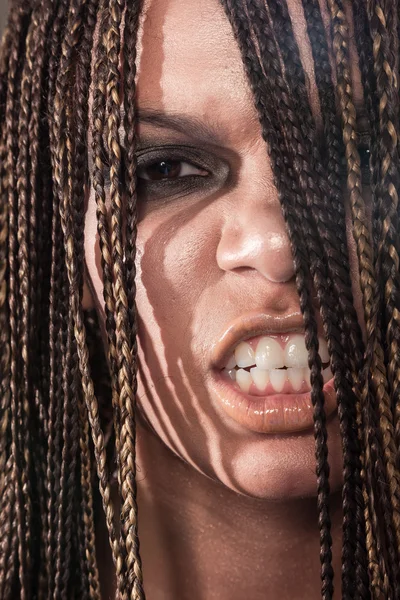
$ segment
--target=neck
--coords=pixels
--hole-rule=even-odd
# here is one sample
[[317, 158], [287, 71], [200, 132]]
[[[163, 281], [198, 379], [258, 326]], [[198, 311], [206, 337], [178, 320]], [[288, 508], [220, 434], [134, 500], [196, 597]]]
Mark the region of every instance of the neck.
[[[319, 537], [315, 498], [276, 502], [271, 502], [245, 497], [204, 476], [178, 458], [138, 419], [137, 428], [137, 473], [140, 547], [147, 600], [196, 600], [202, 598], [209, 600], [237, 600], [248, 597], [253, 600], [301, 598], [316, 599], [321, 598], [319, 570]], [[334, 542], [335, 587], [340, 588], [340, 555], [341, 503], [339, 493], [331, 500], [332, 535]]]

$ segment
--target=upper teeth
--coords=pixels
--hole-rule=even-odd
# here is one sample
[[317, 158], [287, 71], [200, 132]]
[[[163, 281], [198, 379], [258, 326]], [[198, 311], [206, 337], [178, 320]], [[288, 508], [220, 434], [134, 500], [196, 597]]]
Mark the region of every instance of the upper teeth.
[[[269, 391], [282, 392], [286, 385], [286, 390], [297, 391], [311, 389], [310, 378], [310, 370], [308, 366], [308, 353], [306, 348], [304, 336], [297, 334], [291, 336], [283, 348], [277, 339], [266, 336], [261, 337], [256, 345], [255, 341], [251, 343], [245, 342], [239, 343], [225, 368], [226, 374], [239, 385], [242, 391], [248, 393], [253, 383], [257, 390], [265, 393]], [[319, 338], [319, 353], [323, 363], [329, 363], [329, 355], [326, 342], [323, 338]], [[322, 371], [324, 384], [332, 378], [332, 372], [329, 365]], [[250, 371], [245, 369], [250, 366]]]
[[[254, 351], [251, 345], [246, 342], [239, 343], [234, 352], [226, 367], [228, 369], [232, 369], [236, 366], [240, 368], [251, 367], [255, 365], [262, 370], [266, 370], [279, 369], [284, 367], [291, 368], [300, 368], [308, 366], [308, 353], [306, 348], [304, 336], [297, 334], [290, 337], [284, 349], [276, 339], [266, 336], [261, 337]], [[319, 353], [323, 363], [329, 362], [329, 355], [326, 342], [323, 338], [319, 338]]]

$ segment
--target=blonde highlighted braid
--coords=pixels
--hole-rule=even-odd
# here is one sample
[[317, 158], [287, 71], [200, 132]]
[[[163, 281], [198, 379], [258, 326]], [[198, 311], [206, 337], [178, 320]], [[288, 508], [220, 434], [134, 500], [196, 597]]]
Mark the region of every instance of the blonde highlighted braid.
[[[116, 572], [118, 597], [122, 600], [142, 600], [145, 596], [138, 533], [135, 414], [138, 366], [135, 261], [137, 228], [136, 149], [136, 46], [142, 2], [138, 0], [14, 0], [0, 56], [0, 600], [65, 598], [99, 599], [101, 591], [95, 546], [96, 496], [101, 496]], [[304, 74], [286, 0], [221, 0], [237, 41], [252, 91], [291, 243], [311, 373], [315, 444], [322, 599], [331, 600], [334, 590], [329, 502], [329, 462], [323, 389], [312, 285], [317, 295], [334, 375], [343, 452], [343, 496], [342, 595], [346, 598], [400, 599], [400, 360], [399, 187], [398, 0], [354, 0], [354, 19], [365, 98], [371, 129], [370, 160], [372, 224], [363, 194], [362, 168], [349, 58], [349, 25], [341, 0], [329, 0], [336, 82], [332, 76], [324, 27], [318, 0], [302, 0], [314, 59], [325, 139], [319, 144]], [[104, 400], [93, 354], [93, 316], [87, 317], [82, 308], [84, 269], [84, 210], [89, 184], [94, 189], [103, 274], [110, 398]], [[365, 346], [353, 302], [345, 224], [346, 183], [358, 256], [366, 329]], [[112, 406], [114, 448], [107, 449], [103, 429], [104, 404]], [[120, 504], [118, 515], [111, 498], [110, 454], [116, 459]], [[89, 130], [94, 167], [89, 174]], [[337, 121], [334, 91], [341, 120]]]

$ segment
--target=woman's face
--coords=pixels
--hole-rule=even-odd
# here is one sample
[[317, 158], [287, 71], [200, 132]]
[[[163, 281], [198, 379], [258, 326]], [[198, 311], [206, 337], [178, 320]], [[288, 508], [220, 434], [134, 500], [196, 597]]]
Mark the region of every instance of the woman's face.
[[[242, 64], [242, 60], [229, 23], [218, 0], [148, 0], [140, 33], [138, 82], [139, 130], [139, 217], [137, 248], [137, 298], [140, 358], [138, 404], [156, 433], [172, 451], [203, 473], [234, 490], [254, 497], [275, 499], [315, 494], [314, 443], [302, 319], [295, 282], [292, 256], [269, 159]], [[96, 233], [95, 200], [90, 196], [86, 224], [86, 261], [99, 306], [103, 304], [99, 250]], [[288, 3], [309, 83], [312, 106], [318, 122], [318, 102], [311, 54], [299, 0]], [[328, 419], [332, 488], [340, 486], [341, 459], [337, 417], [334, 412]], [[335, 402], [331, 382], [326, 385], [328, 412], [334, 411]]]

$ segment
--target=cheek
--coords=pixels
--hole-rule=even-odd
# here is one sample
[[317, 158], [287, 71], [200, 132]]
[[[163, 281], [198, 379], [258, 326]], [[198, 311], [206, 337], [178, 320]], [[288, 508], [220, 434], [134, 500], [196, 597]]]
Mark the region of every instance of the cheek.
[[[138, 405], [141, 413], [159, 438], [177, 455], [198, 471], [221, 482], [229, 488], [253, 497], [277, 499], [315, 494], [315, 475], [314, 442], [312, 433], [299, 437], [274, 439], [242, 431], [221, 419], [221, 415], [211, 401], [207, 378], [208, 352], [222, 326], [239, 310], [236, 290], [236, 303], [230, 299], [230, 289], [217, 264], [216, 253], [221, 232], [220, 211], [211, 208], [203, 210], [186, 210], [154, 213], [139, 222], [137, 242], [137, 292], [139, 361], [138, 374]], [[96, 223], [95, 214], [89, 210], [88, 215], [86, 258], [99, 305], [103, 306], [99, 250], [95, 251], [95, 229], [89, 221]], [[332, 474], [332, 486], [335, 490], [340, 483], [340, 446], [336, 424], [331, 424], [329, 433]]]
[[[203, 217], [201, 213], [194, 215], [183, 211], [168, 218], [148, 218], [139, 224], [137, 244], [137, 303], [139, 315], [146, 323], [148, 327], [156, 326], [159, 334], [161, 329], [169, 339], [177, 340], [182, 348], [185, 339], [193, 333], [190, 326], [192, 316], [201, 300], [202, 296], [207, 293], [207, 283], [212, 277], [217, 241], [217, 224]], [[152, 338], [156, 332], [151, 330]]]
[[203, 353], [193, 352], [193, 341], [198, 322], [205, 318], [204, 309], [212, 282], [216, 275], [215, 257], [219, 226], [217, 220], [203, 217], [205, 213], [183, 210], [167, 217], [160, 211], [145, 218], [138, 226], [137, 251], [137, 293], [139, 357], [138, 402], [146, 418], [161, 439], [177, 454], [204, 472], [208, 468], [202, 459], [201, 448], [206, 447], [205, 439], [208, 435], [204, 427], [206, 392], [201, 377], [203, 362]]

